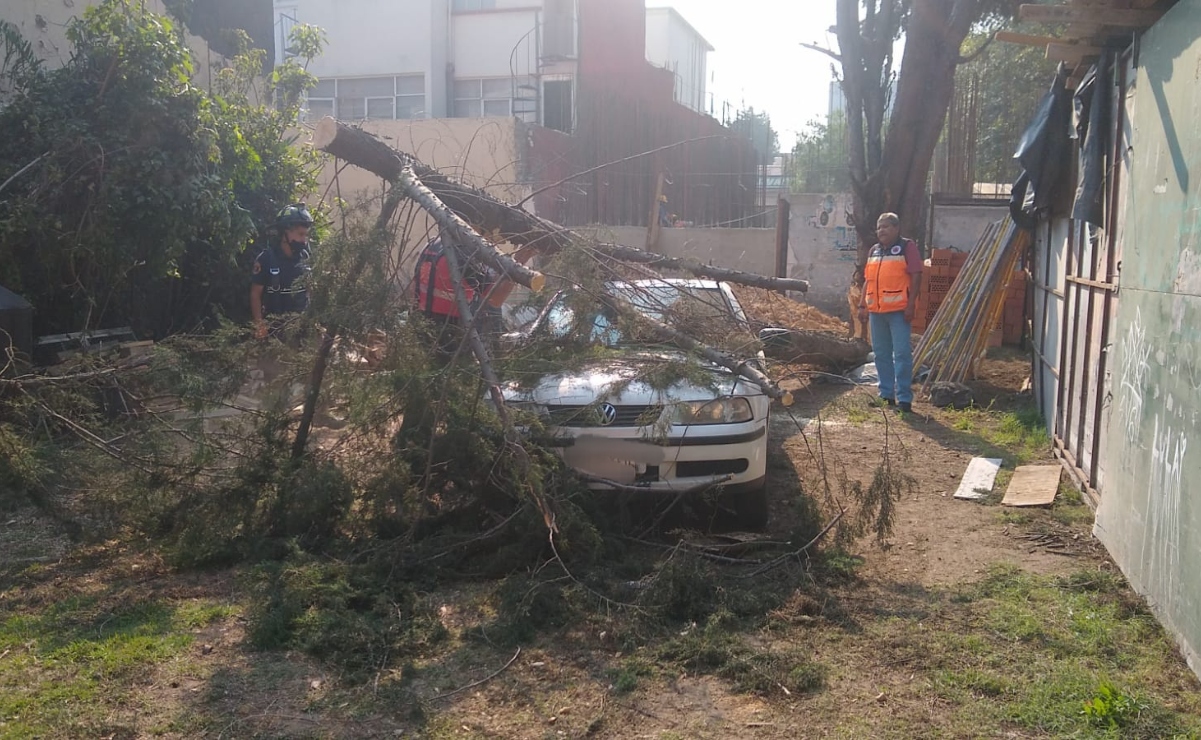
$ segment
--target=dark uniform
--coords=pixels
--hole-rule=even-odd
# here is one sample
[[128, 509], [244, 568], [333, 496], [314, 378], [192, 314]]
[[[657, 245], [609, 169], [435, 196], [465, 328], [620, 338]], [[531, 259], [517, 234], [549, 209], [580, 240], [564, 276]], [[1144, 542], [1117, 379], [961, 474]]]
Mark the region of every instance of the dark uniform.
[[295, 250], [290, 258], [277, 246], [272, 246], [262, 251], [255, 260], [252, 270], [251, 283], [263, 286], [263, 318], [289, 313], [301, 313], [308, 307], [308, 288], [311, 272], [308, 262], [310, 255], [308, 247]]

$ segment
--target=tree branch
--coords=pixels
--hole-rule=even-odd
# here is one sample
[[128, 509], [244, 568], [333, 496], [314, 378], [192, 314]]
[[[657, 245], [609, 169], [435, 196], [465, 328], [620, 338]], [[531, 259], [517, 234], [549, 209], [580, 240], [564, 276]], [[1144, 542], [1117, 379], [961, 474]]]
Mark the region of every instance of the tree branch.
[[843, 61], [843, 57], [837, 53], [829, 49], [810, 43], [801, 42], [799, 45], [804, 48], [821, 53], [841, 64]]
[[984, 54], [995, 40], [995, 34], [988, 36], [982, 45], [976, 50], [967, 56], [960, 55], [955, 63], [958, 66], [971, 63]]

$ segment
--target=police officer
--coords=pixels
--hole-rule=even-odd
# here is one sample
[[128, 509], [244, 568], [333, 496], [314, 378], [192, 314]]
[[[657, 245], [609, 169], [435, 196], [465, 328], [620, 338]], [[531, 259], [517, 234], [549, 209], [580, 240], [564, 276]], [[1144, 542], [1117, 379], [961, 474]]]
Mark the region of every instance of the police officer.
[[275, 226], [278, 233], [278, 242], [263, 250], [256, 258], [252, 268], [250, 295], [250, 305], [256, 339], [265, 339], [269, 334], [268, 317], [279, 318], [282, 314], [303, 312], [308, 305], [308, 286], [311, 269], [308, 263], [310, 256], [309, 240], [313, 219], [304, 202], [285, 206], [277, 215]]

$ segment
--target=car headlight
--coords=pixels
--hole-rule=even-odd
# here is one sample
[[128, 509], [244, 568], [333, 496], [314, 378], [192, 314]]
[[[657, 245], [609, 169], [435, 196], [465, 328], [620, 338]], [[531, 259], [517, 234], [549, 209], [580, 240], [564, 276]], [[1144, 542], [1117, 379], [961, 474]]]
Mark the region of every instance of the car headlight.
[[681, 402], [674, 405], [673, 425], [697, 425], [738, 423], [753, 420], [753, 414], [749, 400], [739, 397], [733, 398], [721, 398], [705, 401]]

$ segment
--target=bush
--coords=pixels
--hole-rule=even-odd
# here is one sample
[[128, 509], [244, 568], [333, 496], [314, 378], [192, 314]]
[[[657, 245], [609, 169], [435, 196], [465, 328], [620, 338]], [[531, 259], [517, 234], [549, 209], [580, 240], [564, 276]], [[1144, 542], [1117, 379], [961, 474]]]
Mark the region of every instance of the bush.
[[[36, 307], [35, 332], [43, 334], [131, 324], [142, 335], [159, 337], [211, 322], [219, 315], [247, 316], [246, 286], [252, 248], [280, 205], [313, 188], [314, 156], [290, 145], [286, 131], [295, 123], [302, 91], [313, 81], [294, 60], [274, 72], [266, 101], [252, 104], [245, 92], [262, 67], [262, 52], [245, 52], [220, 73], [215, 95], [192, 86], [193, 58], [180, 27], [168, 17], [148, 11], [135, 0], [106, 0], [87, 10], [67, 28], [73, 52], [63, 68], [48, 71], [27, 60], [29, 47], [10, 37], [6, 49], [19, 60], [1, 70], [0, 88], [12, 90], [8, 104], [0, 107], [0, 172], [13, 173], [34, 164], [9, 185], [0, 204], [0, 283], [25, 296]], [[319, 39], [311, 29], [302, 28], [297, 36], [306, 55], [319, 50]]]

